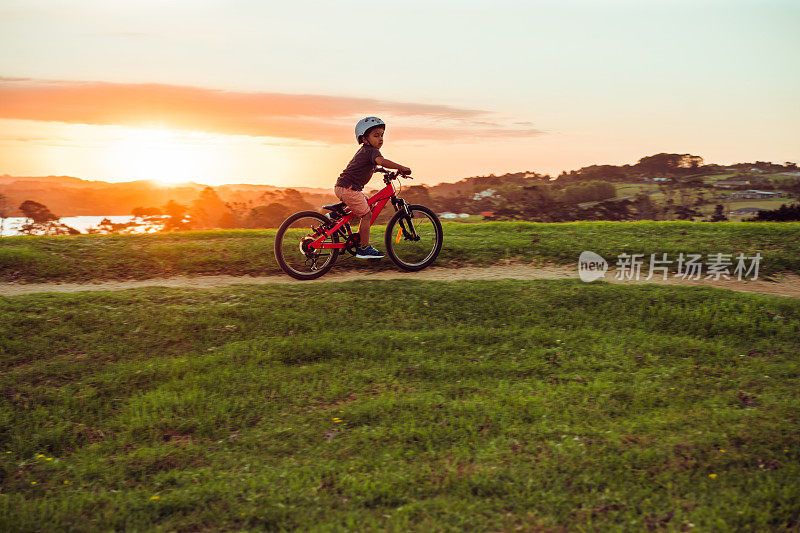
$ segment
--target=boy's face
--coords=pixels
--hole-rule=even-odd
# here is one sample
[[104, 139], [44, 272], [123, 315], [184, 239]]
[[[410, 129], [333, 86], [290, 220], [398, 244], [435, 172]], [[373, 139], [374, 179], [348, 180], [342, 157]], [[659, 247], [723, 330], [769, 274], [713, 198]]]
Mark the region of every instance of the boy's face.
[[367, 143], [376, 148], [380, 148], [383, 143], [384, 128], [375, 128], [368, 133], [365, 137]]

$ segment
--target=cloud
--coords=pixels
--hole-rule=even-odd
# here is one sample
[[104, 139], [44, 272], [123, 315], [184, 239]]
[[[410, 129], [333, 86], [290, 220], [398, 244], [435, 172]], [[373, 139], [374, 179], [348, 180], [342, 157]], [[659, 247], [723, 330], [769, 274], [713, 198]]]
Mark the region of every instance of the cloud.
[[429, 103], [415, 103], [321, 95], [226, 91], [196, 87], [159, 84], [122, 84], [116, 83], [34, 80], [22, 78], [0, 78], [0, 118], [101, 125], [117, 125], [137, 127], [160, 127], [259, 137], [271, 137], [330, 143], [351, 143], [354, 121], [367, 114], [376, 114], [390, 120], [414, 121], [417, 126], [399, 128], [391, 133], [394, 140], [452, 140], [510, 136], [534, 136], [542, 133], [538, 130], [503, 121], [494, 112]]

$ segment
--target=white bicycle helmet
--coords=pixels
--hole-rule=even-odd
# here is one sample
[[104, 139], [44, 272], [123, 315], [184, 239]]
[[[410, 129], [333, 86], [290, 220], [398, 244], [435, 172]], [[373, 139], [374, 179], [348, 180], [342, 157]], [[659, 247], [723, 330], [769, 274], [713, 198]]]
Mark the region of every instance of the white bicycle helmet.
[[374, 127], [381, 126], [385, 127], [386, 125], [384, 121], [377, 117], [371, 116], [362, 119], [358, 122], [355, 128], [355, 134], [357, 139], [357, 143], [361, 144], [362, 140], [362, 136], [369, 130]]

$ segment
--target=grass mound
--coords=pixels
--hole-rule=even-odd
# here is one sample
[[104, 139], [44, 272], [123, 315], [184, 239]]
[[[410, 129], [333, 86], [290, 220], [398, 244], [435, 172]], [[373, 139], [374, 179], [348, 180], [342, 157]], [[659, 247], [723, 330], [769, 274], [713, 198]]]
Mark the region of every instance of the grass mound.
[[800, 429], [797, 425], [800, 321], [800, 301], [702, 288], [590, 285], [572, 281], [436, 283], [389, 281], [305, 286], [249, 286], [201, 291], [154, 289], [122, 292], [24, 296], [0, 301], [0, 530], [351, 529], [431, 530], [696, 528], [707, 530], [797, 528], [800, 515]]
[[[498, 222], [467, 224], [444, 222], [444, 245], [436, 264], [448, 266], [492, 264], [505, 261], [544, 262], [576, 264], [581, 251], [591, 250], [604, 257], [613, 265], [620, 254], [644, 254], [646, 263], [651, 253], [660, 259], [664, 253], [675, 262], [679, 253], [697, 253], [706, 261], [709, 254], [762, 254], [760, 273], [765, 274], [787, 271], [800, 273], [800, 259], [795, 242], [800, 229], [800, 223], [708, 223], [643, 221], [639, 222], [581, 222], [557, 224], [544, 224], [525, 222]], [[179, 275], [265, 275], [282, 273], [273, 257], [275, 230], [231, 230], [227, 231], [202, 231], [149, 235], [107, 236], [87, 235], [56, 237], [12, 237], [0, 239], [0, 281], [84, 281], [98, 279], [142, 279]], [[340, 258], [334, 270], [376, 270], [397, 268], [388, 260], [367, 265], [348, 256]], [[373, 241], [382, 247], [384, 227], [378, 226], [373, 229]]]
[[583, 284], [573, 281], [440, 283], [389, 281], [290, 286], [243, 286], [200, 291], [155, 289], [111, 293], [43, 294], [0, 300], [0, 530], [351, 529], [435, 530], [696, 528], [707, 530], [797, 528], [800, 515], [800, 429], [797, 425], [800, 321], [800, 301], [701, 288]]

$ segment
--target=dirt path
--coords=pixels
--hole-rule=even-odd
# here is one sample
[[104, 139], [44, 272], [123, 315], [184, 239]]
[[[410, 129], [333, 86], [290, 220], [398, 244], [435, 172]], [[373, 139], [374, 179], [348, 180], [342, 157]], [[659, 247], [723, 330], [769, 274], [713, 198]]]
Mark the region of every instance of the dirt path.
[[[103, 281], [92, 283], [0, 283], [0, 296], [12, 296], [44, 292], [110, 291], [153, 286], [191, 288], [205, 288], [239, 284], [339, 282], [357, 280], [373, 280], [406, 279], [443, 281], [516, 279], [528, 280], [543, 279], [578, 279], [576, 266], [538, 266], [519, 264], [453, 268], [435, 267], [416, 273], [406, 273], [392, 270], [377, 272], [332, 272], [320, 279], [310, 282], [300, 282], [283, 275], [257, 277], [241, 276], [181, 276], [134, 281]], [[800, 298], [800, 276], [792, 274], [777, 276], [777, 281], [758, 280], [754, 281], [722, 280], [683, 280], [679, 278], [671, 278], [667, 280], [653, 279], [648, 283], [720, 287], [738, 291], [782, 295]], [[644, 283], [644, 281], [619, 281], [614, 279], [614, 271], [610, 270], [605, 277], [607, 281], [615, 283]]]

